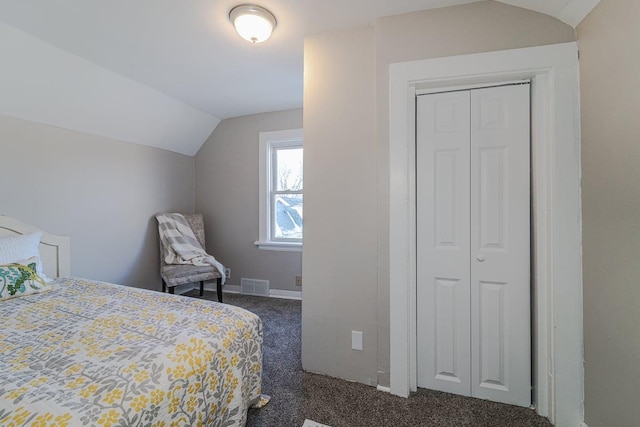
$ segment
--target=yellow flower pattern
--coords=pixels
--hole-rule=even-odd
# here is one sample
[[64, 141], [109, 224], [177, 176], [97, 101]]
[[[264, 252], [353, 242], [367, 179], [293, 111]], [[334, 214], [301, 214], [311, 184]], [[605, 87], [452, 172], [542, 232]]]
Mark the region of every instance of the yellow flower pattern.
[[262, 362], [262, 325], [258, 317], [237, 307], [82, 279], [58, 279], [51, 285], [52, 291], [7, 300], [0, 304], [0, 315], [4, 322], [0, 340], [0, 350], [12, 357], [4, 359], [5, 367], [0, 373], [0, 426], [63, 427], [81, 425], [104, 427], [124, 425], [162, 427], [193, 426], [241, 426], [245, 425], [248, 406], [260, 397]]
[[118, 411], [114, 409], [113, 409], [108, 412], [101, 415], [98, 421], [98, 424], [105, 427], [110, 427], [116, 423], [118, 421], [119, 415]]
[[122, 399], [123, 393], [122, 389], [114, 389], [106, 394], [103, 398], [103, 401], [107, 403], [108, 405], [112, 405]]
[[136, 412], [140, 412], [144, 410], [147, 407], [148, 403], [148, 399], [143, 395], [134, 398], [131, 404], [131, 406], [134, 410]]

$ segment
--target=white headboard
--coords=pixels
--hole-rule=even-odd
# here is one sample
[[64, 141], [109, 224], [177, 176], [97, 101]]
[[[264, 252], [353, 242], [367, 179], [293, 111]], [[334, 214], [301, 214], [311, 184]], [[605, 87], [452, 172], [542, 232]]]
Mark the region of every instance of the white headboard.
[[42, 234], [39, 250], [44, 272], [49, 277], [66, 277], [70, 276], [70, 241], [69, 237], [58, 236], [50, 234], [31, 225], [10, 217], [0, 215], [0, 237], [4, 237], [19, 234], [26, 234], [36, 232], [41, 232]]

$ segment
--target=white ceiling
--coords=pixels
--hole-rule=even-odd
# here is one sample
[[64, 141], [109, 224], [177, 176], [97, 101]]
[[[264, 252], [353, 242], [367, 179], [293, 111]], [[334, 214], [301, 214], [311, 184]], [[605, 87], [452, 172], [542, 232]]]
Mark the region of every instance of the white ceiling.
[[[1, 67], [0, 91], [14, 95], [0, 100], [0, 113], [132, 142], [155, 146], [190, 155], [194, 154], [221, 119], [270, 111], [301, 107], [303, 87], [303, 40], [305, 36], [337, 29], [371, 24], [380, 17], [452, 5], [471, 3], [479, 0], [254, 0], [276, 15], [278, 25], [270, 40], [261, 45], [251, 45], [237, 36], [227, 17], [230, 9], [243, 1], [233, 0], [0, 0], [0, 19], [7, 25], [0, 25], [0, 54], [15, 65], [8, 71]], [[502, 2], [549, 14], [575, 27], [600, 0], [501, 0]], [[162, 134], [146, 128], [160, 124]], [[29, 104], [38, 106], [35, 113], [29, 113]], [[109, 119], [88, 118], [92, 114], [105, 116]], [[120, 127], [126, 131], [116, 132], [109, 127]], [[130, 108], [118, 108], [118, 100]], [[70, 102], [65, 93], [72, 94]]]

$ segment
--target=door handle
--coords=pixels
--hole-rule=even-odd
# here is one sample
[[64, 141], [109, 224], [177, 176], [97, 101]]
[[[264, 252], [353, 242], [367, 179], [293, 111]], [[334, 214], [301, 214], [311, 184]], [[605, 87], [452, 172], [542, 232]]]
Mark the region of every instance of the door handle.
[[486, 258], [483, 254], [479, 254], [477, 257], [477, 259], [479, 262], [483, 262], [487, 259]]

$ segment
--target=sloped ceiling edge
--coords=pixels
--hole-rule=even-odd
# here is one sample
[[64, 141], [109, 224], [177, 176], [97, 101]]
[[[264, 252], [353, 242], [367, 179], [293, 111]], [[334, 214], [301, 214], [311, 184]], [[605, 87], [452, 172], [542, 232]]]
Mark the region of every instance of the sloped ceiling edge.
[[498, 1], [507, 4], [524, 8], [552, 16], [575, 28], [576, 28], [581, 21], [596, 7], [600, 0], [496, 0]]
[[0, 80], [0, 114], [128, 142], [160, 148], [190, 156], [194, 156], [221, 120], [153, 89], [89, 62], [8, 25], [0, 23], [0, 54], [3, 59], [2, 76]]
[[576, 28], [584, 19], [600, 2], [600, 0], [571, 0], [557, 18]]

